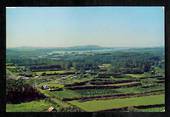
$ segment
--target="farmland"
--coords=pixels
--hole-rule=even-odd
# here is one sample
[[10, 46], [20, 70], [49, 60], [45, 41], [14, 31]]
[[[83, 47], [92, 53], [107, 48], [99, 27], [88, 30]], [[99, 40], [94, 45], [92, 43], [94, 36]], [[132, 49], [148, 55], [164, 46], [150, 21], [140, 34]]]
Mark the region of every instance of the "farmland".
[[[160, 104], [164, 103], [164, 96], [162, 95], [156, 95], [152, 96], [147, 96], [141, 97], [129, 98], [121, 99], [117, 99], [111, 100], [113, 99], [105, 100], [96, 100], [83, 102], [73, 101], [70, 102], [71, 104], [76, 105], [85, 110], [86, 111], [97, 111], [111, 109], [116, 109], [125, 107], [134, 106], [139, 106], [144, 104], [144, 102], [146, 106], [147, 105]], [[151, 100], [149, 101], [147, 103], [147, 100]]]
[[50, 105], [51, 104], [43, 100], [37, 100], [39, 101], [35, 101], [24, 103], [19, 104], [15, 105], [11, 104], [7, 104], [6, 108], [7, 110], [5, 111], [10, 112], [35, 112], [47, 110], [45, 109], [48, 108]]
[[133, 49], [121, 48], [102, 48], [94, 46], [88, 47], [68, 48], [42, 48], [25, 50], [21, 48], [17, 48], [7, 49], [7, 59], [6, 68], [7, 74], [6, 81], [6, 93], [7, 97], [6, 112], [47, 112], [50, 107], [53, 107], [58, 112], [89, 112], [112, 111], [125, 111], [132, 112], [130, 111], [142, 112], [162, 112], [165, 108], [165, 85], [164, 52], [164, 48], [137, 48]]

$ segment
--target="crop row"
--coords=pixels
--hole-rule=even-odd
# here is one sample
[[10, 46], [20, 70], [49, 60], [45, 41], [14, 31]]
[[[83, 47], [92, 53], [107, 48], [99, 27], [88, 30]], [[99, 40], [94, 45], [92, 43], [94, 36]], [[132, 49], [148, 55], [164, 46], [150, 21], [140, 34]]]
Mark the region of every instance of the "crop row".
[[111, 109], [115, 109], [127, 107], [149, 105], [163, 104], [165, 103], [165, 99], [163, 98], [165, 98], [164, 94], [161, 94], [157, 95], [153, 95], [137, 97], [126, 98], [116, 99], [99, 100], [94, 100], [82, 102], [76, 100], [72, 101], [70, 101], [68, 102], [76, 106], [77, 106], [82, 109], [88, 112], [94, 112], [107, 110]]
[[152, 105], [142, 105], [136, 106], [132, 106], [133, 110], [132, 108], [131, 110], [129, 106], [121, 108], [117, 108], [105, 110], [101, 110], [104, 111], [131, 111], [129, 110], [135, 111], [135, 109], [143, 109], [152, 108], [163, 107], [166, 105], [164, 104], [156, 104]]
[[91, 89], [95, 89], [96, 88], [100, 89], [105, 88], [116, 88], [129, 87], [138, 86], [142, 84], [139, 82], [131, 82], [129, 83], [122, 83], [118, 84], [104, 85], [91, 85], [81, 86], [77, 86], [67, 87], [68, 89], [75, 90]]
[[108, 84], [112, 84], [125, 83], [135, 82], [136, 81], [136, 82], [140, 80], [115, 80], [117, 81], [91, 81], [90, 84], [97, 85], [103, 85]]
[[79, 100], [83, 102], [83, 101], [96, 100], [101, 99], [99, 100], [104, 99], [111, 99], [122, 98], [137, 97], [142, 96], [153, 95], [162, 94], [160, 93], [164, 92], [164, 90], [157, 90], [153, 91], [147, 91], [149, 92], [145, 91], [147, 92], [137, 93], [122, 93], [110, 95], [106, 95], [96, 96], [92, 96], [80, 97], [68, 98], [64, 98], [61, 100], [66, 101]]

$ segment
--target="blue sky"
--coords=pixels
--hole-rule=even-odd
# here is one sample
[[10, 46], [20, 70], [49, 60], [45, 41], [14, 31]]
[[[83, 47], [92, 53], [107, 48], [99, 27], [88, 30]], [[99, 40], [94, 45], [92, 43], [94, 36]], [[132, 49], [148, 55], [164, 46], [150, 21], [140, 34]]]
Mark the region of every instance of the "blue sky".
[[34, 47], [65, 47], [81, 45], [97, 45], [107, 47], [149, 47], [164, 46], [164, 11], [163, 7], [28, 7], [12, 8], [8, 7], [6, 12], [7, 40], [7, 47], [33, 46]]

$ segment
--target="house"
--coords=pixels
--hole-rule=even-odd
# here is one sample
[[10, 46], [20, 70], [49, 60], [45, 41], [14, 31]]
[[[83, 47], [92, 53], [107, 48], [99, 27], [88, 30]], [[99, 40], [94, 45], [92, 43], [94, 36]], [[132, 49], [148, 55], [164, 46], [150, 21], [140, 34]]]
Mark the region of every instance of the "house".
[[44, 90], [46, 90], [50, 88], [46, 85], [43, 85], [41, 88]]
[[56, 112], [57, 110], [53, 107], [52, 106], [48, 108], [48, 112]]

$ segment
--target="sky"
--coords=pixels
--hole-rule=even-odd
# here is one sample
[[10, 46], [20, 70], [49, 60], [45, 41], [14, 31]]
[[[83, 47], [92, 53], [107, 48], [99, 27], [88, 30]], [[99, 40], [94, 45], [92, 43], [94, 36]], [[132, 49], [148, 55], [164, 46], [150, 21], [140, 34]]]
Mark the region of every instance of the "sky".
[[86, 45], [96, 45], [104, 47], [157, 47], [164, 46], [164, 7], [7, 7], [6, 12], [6, 44], [7, 48], [14, 47], [21, 47], [25, 46], [32, 47], [66, 47]]

